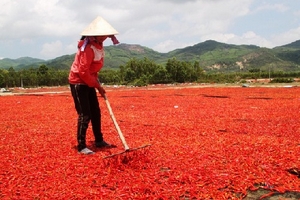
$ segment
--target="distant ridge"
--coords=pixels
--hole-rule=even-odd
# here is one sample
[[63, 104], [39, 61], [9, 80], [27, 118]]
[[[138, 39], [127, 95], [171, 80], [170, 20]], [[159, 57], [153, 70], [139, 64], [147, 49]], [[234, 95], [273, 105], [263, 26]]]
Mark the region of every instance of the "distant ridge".
[[13, 67], [22, 68], [22, 66], [30, 65], [36, 63], [45, 62], [45, 60], [35, 58], [27, 57], [21, 57], [16, 59], [4, 58], [0, 60], [0, 68], [6, 68]]
[[[258, 68], [262, 70], [267, 70], [272, 64], [273, 70], [292, 71], [300, 71], [300, 40], [281, 46], [276, 47], [272, 49], [259, 47], [254, 45], [236, 45], [223, 43], [212, 40], [207, 40], [207, 41], [183, 48], [173, 50], [167, 53], [161, 53], [137, 44], [127, 44], [123, 43], [116, 46], [105, 46], [105, 68], [117, 69], [121, 66], [126, 64], [130, 59], [142, 59], [147, 58], [155, 62], [155, 63], [164, 65], [169, 59], [175, 58], [178, 60], [192, 62], [198, 62], [203, 69], [210, 71], [231, 71], [248, 70]], [[49, 60], [44, 60], [35, 58], [25, 57], [14, 59], [5, 58], [0, 61], [0, 69], [7, 69], [12, 67], [16, 70], [32, 68], [36, 68], [43, 64], [54, 69], [69, 69], [73, 61], [75, 54], [70, 55], [65, 55]]]
[[298, 41], [295, 41], [291, 43], [281, 46], [275, 48], [289, 48], [298, 49], [299, 51], [300, 47], [300, 40], [296, 40]]

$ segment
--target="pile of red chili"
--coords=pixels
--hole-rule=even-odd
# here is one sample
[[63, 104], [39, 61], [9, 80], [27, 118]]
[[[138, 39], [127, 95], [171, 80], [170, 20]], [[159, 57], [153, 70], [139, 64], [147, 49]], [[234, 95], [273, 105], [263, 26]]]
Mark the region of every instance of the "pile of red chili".
[[89, 127], [87, 135], [88, 145], [97, 154], [87, 156], [78, 154], [75, 148], [76, 142], [76, 122], [77, 118], [71, 96], [69, 92], [52, 94], [0, 96], [1, 123], [0, 132], [0, 199], [161, 199], [241, 199], [247, 195], [247, 191], [262, 188], [280, 192], [293, 191], [300, 191], [300, 179], [287, 170], [300, 168], [300, 123], [299, 119], [300, 109], [300, 88], [250, 88], [234, 87], [222, 88], [207, 87], [203, 88], [150, 88], [113, 90], [105, 89], [116, 118], [129, 146], [133, 148], [151, 143], [151, 147], [104, 160], [105, 156], [123, 151], [123, 147], [105, 106], [103, 99], [99, 97], [102, 114], [102, 130], [106, 141], [116, 144], [117, 148], [109, 150], [94, 149], [91, 127]]

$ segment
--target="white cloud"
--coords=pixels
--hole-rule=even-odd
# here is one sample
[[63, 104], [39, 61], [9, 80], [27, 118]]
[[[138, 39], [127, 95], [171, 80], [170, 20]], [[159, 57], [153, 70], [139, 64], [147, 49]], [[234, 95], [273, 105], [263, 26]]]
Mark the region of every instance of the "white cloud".
[[174, 50], [178, 48], [183, 48], [185, 47], [194, 45], [194, 43], [186, 43], [179, 40], [178, 41], [170, 40], [166, 40], [164, 41], [160, 43], [159, 43], [153, 47], [153, 49], [159, 52], [165, 53], [171, 51], [169, 50]]
[[58, 56], [63, 55], [64, 51], [64, 49], [63, 45], [61, 41], [54, 41], [56, 42], [47, 43], [43, 44], [42, 49], [40, 53], [43, 57], [48, 58], [53, 58]]
[[284, 12], [290, 9], [289, 8], [288, 6], [287, 6], [283, 3], [275, 3], [275, 5], [272, 1], [272, 3], [264, 3], [255, 10], [256, 11], [266, 11], [271, 10], [280, 12]]
[[226, 34], [218, 33], [220, 34], [212, 34], [206, 35], [200, 38], [204, 41], [209, 40], [213, 40], [218, 41], [223, 43], [227, 43], [231, 42], [236, 43], [236, 41], [235, 41], [237, 37], [236, 35], [230, 33]]
[[285, 44], [287, 44], [295, 41], [300, 39], [300, 26], [294, 29], [289, 30], [281, 34], [275, 35], [272, 36], [271, 40], [273, 45], [272, 45], [273, 47], [278, 46]]
[[[76, 52], [76, 46], [82, 30], [98, 15], [102, 16], [120, 33], [117, 37], [121, 43], [140, 44], [161, 52], [165, 52], [199, 43], [209, 39], [237, 44], [251, 44], [262, 46], [271, 46], [280, 45], [299, 38], [299, 18], [298, 1], [260, 0], [185, 0], [141, 0], [137, 1], [129, 0], [84, 0], [28, 0], [24, 1], [18, 0], [1, 0], [0, 27], [0, 57], [17, 57], [28, 56], [29, 51], [32, 55], [39, 55], [43, 58], [49, 59], [59, 56]], [[279, 30], [274, 25], [270, 31], [266, 28], [265, 32], [259, 31], [262, 25], [260, 19], [262, 15], [270, 16], [268, 12], [272, 13], [272, 20], [276, 20], [277, 13], [281, 14], [280, 23], [288, 22], [284, 27], [278, 23]], [[239, 22], [240, 27], [234, 26], [238, 20], [249, 20], [245, 22]], [[110, 40], [104, 44], [111, 45]], [[251, 26], [249, 28], [249, 22], [253, 22]]]
[[266, 47], [270, 48], [273, 47], [271, 42], [258, 35], [254, 32], [252, 31], [248, 31], [241, 35], [236, 35], [232, 33], [224, 34], [214, 34], [202, 37], [202, 40], [208, 40], [212, 39], [223, 43], [234, 44], [239, 45], [243, 44], [248, 45], [256, 45], [262, 47]]
[[132, 8], [138, 12], [132, 14], [130, 20], [121, 21], [121, 33], [125, 29], [124, 36], [121, 34], [121, 38], [134, 43], [138, 43], [149, 46], [160, 52], [164, 52], [183, 47], [187, 44], [194, 44], [200, 42], [200, 38], [204, 35], [208, 35], [226, 31], [229, 27], [234, 19], [249, 12], [248, 7], [252, 1], [250, 0], [245, 0], [237, 2], [233, 0], [226, 1], [197, 1], [186, 1], [178, 6], [174, 5], [179, 2], [174, 3], [170, 1], [160, 1], [154, 10], [152, 9], [145, 10], [144, 7], [153, 7], [153, 4], [146, 3], [136, 4], [137, 8]]
[[236, 44], [245, 44], [249, 45], [254, 44], [261, 47], [266, 47], [271, 48], [272, 46], [270, 42], [262, 37], [256, 34], [255, 32], [250, 31], [245, 33], [241, 36], [236, 38], [237, 41]]

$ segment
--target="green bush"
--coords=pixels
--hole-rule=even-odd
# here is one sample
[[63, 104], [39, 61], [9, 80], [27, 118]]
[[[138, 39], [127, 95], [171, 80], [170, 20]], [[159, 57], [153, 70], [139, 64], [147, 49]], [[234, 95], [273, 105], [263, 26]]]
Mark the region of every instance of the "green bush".
[[275, 78], [271, 80], [270, 83], [290, 83], [294, 82], [294, 79], [292, 78]]

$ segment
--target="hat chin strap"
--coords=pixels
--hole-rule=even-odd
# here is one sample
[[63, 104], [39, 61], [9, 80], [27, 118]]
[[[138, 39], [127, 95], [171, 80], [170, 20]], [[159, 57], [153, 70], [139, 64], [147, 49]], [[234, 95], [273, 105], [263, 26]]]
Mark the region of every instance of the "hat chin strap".
[[120, 43], [115, 36], [116, 35], [113, 35], [109, 36], [111, 39], [114, 45], [116, 45]]

